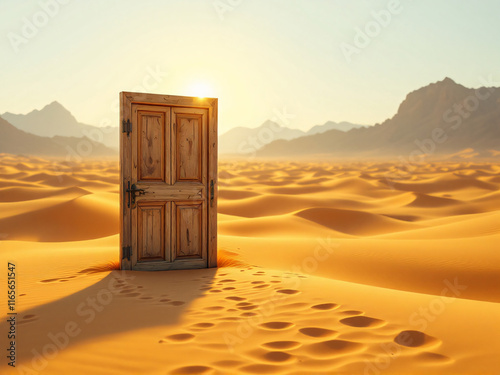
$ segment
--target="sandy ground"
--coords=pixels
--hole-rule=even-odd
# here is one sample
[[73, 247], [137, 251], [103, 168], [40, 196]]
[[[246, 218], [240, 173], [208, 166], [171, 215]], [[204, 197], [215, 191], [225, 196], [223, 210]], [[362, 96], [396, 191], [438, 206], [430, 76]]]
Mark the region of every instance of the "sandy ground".
[[[470, 160], [422, 164], [403, 176], [394, 164], [378, 162], [340, 163], [220, 162], [219, 211], [219, 269], [160, 272], [124, 272], [117, 270], [119, 221], [118, 164], [109, 160], [66, 165], [40, 159], [0, 155], [0, 231], [1, 285], [6, 285], [7, 262], [16, 264], [17, 298], [16, 369], [8, 367], [2, 355], [1, 374], [498, 374], [500, 370], [500, 252], [500, 164]], [[2, 321], [0, 325], [2, 352], [9, 348], [6, 297], [1, 306]]]

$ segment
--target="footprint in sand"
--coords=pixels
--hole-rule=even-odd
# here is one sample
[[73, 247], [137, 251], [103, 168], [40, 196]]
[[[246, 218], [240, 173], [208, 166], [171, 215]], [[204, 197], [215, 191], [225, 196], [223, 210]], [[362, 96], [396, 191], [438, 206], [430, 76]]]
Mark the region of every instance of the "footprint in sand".
[[136, 297], [141, 295], [141, 293], [134, 292], [132, 293], [124, 294], [125, 297]]
[[269, 330], [283, 330], [288, 329], [294, 326], [294, 324], [289, 322], [285, 322], [276, 321], [272, 322], [268, 322], [260, 324], [259, 326], [264, 329]]
[[259, 285], [253, 286], [254, 289], [261, 289], [265, 288], [270, 287], [270, 284], [261, 284]]
[[227, 287], [223, 288], [223, 290], [234, 290], [237, 288], [233, 287]]
[[262, 358], [270, 362], [281, 363], [288, 362], [295, 357], [293, 356], [288, 353], [280, 351], [273, 351], [266, 353]]
[[255, 276], [264, 276], [265, 274], [265, 272], [261, 271], [259, 272], [257, 272], [251, 275]]
[[251, 374], [276, 374], [278, 369], [278, 367], [274, 365], [257, 364], [254, 364], [250, 365], [244, 366], [238, 369], [241, 372]]
[[258, 306], [252, 303], [248, 302], [241, 302], [236, 304], [237, 308], [241, 310], [253, 310], [258, 308]]
[[34, 314], [28, 314], [24, 316], [23, 316], [21, 320], [16, 323], [19, 325], [30, 323], [34, 321], [38, 320], [38, 316]]
[[227, 283], [236, 282], [236, 280], [232, 279], [224, 279], [222, 280], [221, 280], [217, 283]]
[[416, 358], [420, 364], [421, 363], [432, 364], [432, 365], [436, 364], [437, 365], [442, 364], [440, 365], [448, 364], [454, 362], [452, 359], [446, 356], [437, 353], [427, 352], [422, 352], [416, 356]]
[[347, 325], [352, 327], [363, 328], [371, 328], [380, 327], [386, 324], [387, 323], [383, 320], [373, 318], [366, 316], [352, 316], [354, 317], [350, 317], [339, 320], [342, 324]]
[[243, 297], [233, 296], [229, 296], [224, 299], [235, 301], [244, 301], [247, 299]]
[[290, 289], [280, 289], [276, 291], [278, 292], [277, 293], [287, 294], [288, 295], [292, 295], [300, 293], [298, 290]]
[[183, 333], [179, 334], [175, 334], [168, 336], [167, 336], [163, 339], [160, 340], [159, 343], [172, 342], [185, 342], [193, 340], [195, 336], [189, 333]]
[[244, 362], [235, 360], [222, 360], [212, 363], [214, 366], [228, 368], [233, 368], [244, 364]]
[[240, 314], [240, 316], [245, 317], [249, 317], [258, 315], [257, 313], [253, 312], [247, 312]]
[[256, 358], [260, 362], [267, 362], [279, 364], [282, 364], [286, 362], [290, 362], [296, 358], [292, 355], [283, 351], [274, 350], [270, 351], [260, 349], [249, 352], [248, 354]]
[[339, 314], [351, 316], [352, 315], [361, 315], [365, 313], [363, 311], [355, 310], [348, 310], [344, 311], [338, 312], [341, 313]]
[[333, 358], [337, 356], [352, 354], [352, 353], [361, 351], [366, 347], [362, 344], [357, 342], [342, 340], [329, 340], [320, 342], [309, 345], [307, 349], [309, 353], [312, 357], [321, 358]]
[[424, 347], [435, 346], [442, 342], [438, 339], [428, 335], [423, 332], [419, 331], [411, 330], [406, 330], [399, 333], [394, 339], [395, 342], [402, 346], [414, 348], [420, 347]]
[[332, 310], [337, 308], [341, 306], [340, 305], [333, 303], [325, 303], [321, 304], [318, 304], [311, 307], [312, 309], [321, 310]]
[[331, 336], [338, 333], [338, 332], [333, 330], [317, 327], [307, 327], [299, 329], [299, 332], [307, 336], [316, 338], [321, 337], [326, 337]]
[[214, 327], [215, 325], [214, 323], [204, 322], [200, 322], [202, 323], [197, 323], [192, 325], [191, 328], [201, 329], [205, 329]]
[[172, 301], [168, 303], [174, 306], [180, 306], [185, 304], [185, 302], [183, 301]]
[[174, 370], [169, 373], [172, 375], [206, 375], [213, 374], [215, 373], [213, 368], [206, 366], [184, 366], [186, 367], [181, 367]]
[[224, 309], [224, 307], [222, 306], [207, 306], [209, 307], [205, 307], [204, 310], [211, 311], [219, 311]]
[[267, 349], [278, 350], [292, 350], [298, 348], [302, 345], [300, 342], [294, 341], [273, 341], [275, 342], [270, 342], [262, 344], [261, 346]]

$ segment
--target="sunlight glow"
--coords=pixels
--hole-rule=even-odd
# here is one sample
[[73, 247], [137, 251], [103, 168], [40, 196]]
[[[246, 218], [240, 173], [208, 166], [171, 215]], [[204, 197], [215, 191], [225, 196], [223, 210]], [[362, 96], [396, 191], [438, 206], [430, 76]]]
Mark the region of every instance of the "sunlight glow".
[[213, 96], [213, 90], [211, 86], [205, 82], [195, 82], [189, 87], [188, 91], [188, 95], [198, 97], [200, 98], [211, 97]]

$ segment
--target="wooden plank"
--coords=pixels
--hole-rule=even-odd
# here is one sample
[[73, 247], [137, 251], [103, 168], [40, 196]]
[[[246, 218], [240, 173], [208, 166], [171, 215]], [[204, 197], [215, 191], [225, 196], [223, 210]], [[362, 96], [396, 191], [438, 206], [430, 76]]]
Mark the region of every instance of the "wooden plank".
[[206, 199], [207, 194], [204, 186], [197, 185], [179, 184], [172, 186], [168, 186], [156, 184], [147, 184], [140, 182], [136, 184], [137, 188], [144, 189], [145, 191], [145, 195], [139, 196], [136, 199], [137, 202], [148, 200], [163, 200], [167, 201], [174, 200], [189, 200], [194, 199], [198, 200], [202, 199]]
[[131, 246], [131, 212], [127, 204], [127, 199], [125, 189], [127, 181], [130, 181], [131, 177], [131, 145], [130, 136], [121, 132], [123, 122], [131, 118], [131, 102], [125, 93], [120, 93], [120, 120], [119, 124], [120, 128], [120, 183], [120, 213], [121, 211], [120, 224], [121, 228], [120, 235], [120, 258], [120, 268], [124, 270], [130, 270], [132, 267], [131, 261], [123, 258], [123, 248], [126, 247]]
[[208, 267], [217, 267], [217, 212], [218, 190], [218, 124], [218, 100], [213, 98], [209, 112], [209, 117], [208, 124], [209, 129], [208, 134], [208, 156], [208, 187], [210, 188], [210, 181], [214, 181], [214, 196], [211, 202], [210, 192], [209, 190], [208, 197]]
[[169, 262], [156, 261], [141, 263], [134, 266], [134, 270], [141, 271], [162, 271], [171, 270], [192, 269], [196, 269], [207, 268], [206, 260], [200, 259], [182, 259], [174, 262], [167, 263]]
[[217, 104], [217, 99], [213, 98], [203, 98], [182, 96], [166, 95], [144, 93], [128, 92], [124, 92], [122, 93], [130, 103], [147, 104], [161, 106], [170, 106], [174, 107], [178, 106], [182, 107], [203, 108], [214, 108]]

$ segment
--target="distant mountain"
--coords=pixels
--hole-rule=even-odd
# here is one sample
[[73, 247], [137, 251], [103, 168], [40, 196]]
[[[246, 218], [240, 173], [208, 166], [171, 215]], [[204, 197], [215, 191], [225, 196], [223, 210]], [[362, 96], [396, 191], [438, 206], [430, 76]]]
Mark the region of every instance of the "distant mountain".
[[263, 146], [277, 139], [284, 139], [289, 140], [305, 135], [303, 131], [296, 129], [292, 129], [281, 126], [275, 122], [269, 120], [266, 121], [260, 126], [256, 128], [238, 127], [234, 128], [219, 136], [219, 153], [224, 154], [247, 154], [252, 153], [259, 149]]
[[119, 146], [119, 131], [118, 127], [105, 127], [101, 128], [80, 123], [76, 119], [66, 108], [56, 101], [54, 101], [40, 110], [34, 110], [27, 114], [14, 114], [7, 112], [0, 116], [20, 130], [44, 137], [62, 136], [69, 137], [78, 137], [76, 138], [86, 137], [103, 144], [108, 147], [118, 150]]
[[408, 160], [420, 154], [447, 154], [456, 153], [466, 149], [473, 149], [477, 151], [500, 150], [500, 88], [493, 87], [476, 89], [467, 88], [448, 78], [444, 80], [428, 85], [410, 93], [401, 104], [395, 116], [380, 124], [365, 128], [355, 128], [347, 132], [343, 132], [333, 129], [321, 134], [310, 135], [287, 141], [278, 140], [264, 146], [257, 152], [257, 156], [270, 157], [282, 157], [317, 154], [325, 154], [343, 156], [403, 156]]
[[354, 128], [359, 128], [364, 127], [363, 125], [355, 124], [347, 122], [343, 122], [337, 123], [332, 121], [328, 121], [325, 123], [326, 124], [313, 126], [306, 134], [309, 135], [320, 134], [333, 129], [341, 131], [346, 132]]
[[[74, 160], [79, 157], [91, 157], [114, 156], [117, 152], [100, 143], [94, 142], [87, 138], [64, 137], [58, 136], [52, 138], [42, 137], [19, 130], [7, 121], [0, 117], [0, 153], [23, 154], [41, 156], [56, 156], [63, 157], [70, 156], [70, 160]], [[82, 147], [85, 151], [85, 155], [80, 155]]]

